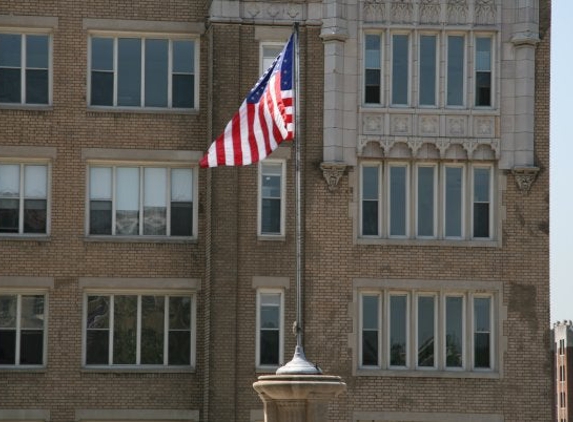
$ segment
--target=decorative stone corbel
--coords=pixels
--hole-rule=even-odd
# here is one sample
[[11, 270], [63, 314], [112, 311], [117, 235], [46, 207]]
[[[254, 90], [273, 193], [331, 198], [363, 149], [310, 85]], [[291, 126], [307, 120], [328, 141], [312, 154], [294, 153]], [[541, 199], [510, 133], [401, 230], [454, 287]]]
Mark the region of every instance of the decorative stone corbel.
[[340, 179], [344, 173], [347, 166], [346, 164], [338, 162], [324, 162], [320, 164], [320, 168], [326, 181], [328, 188], [330, 192], [335, 192], [338, 188], [338, 184]]
[[536, 179], [540, 169], [537, 167], [530, 166], [532, 167], [515, 167], [512, 169], [512, 173], [514, 176], [518, 187], [522, 192], [524, 194], [528, 194], [532, 185]]

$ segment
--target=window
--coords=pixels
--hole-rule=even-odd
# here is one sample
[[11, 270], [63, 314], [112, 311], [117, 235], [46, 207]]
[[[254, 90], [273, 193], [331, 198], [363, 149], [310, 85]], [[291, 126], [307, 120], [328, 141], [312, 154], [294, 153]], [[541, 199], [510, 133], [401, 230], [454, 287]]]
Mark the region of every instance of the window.
[[50, 103], [50, 49], [51, 37], [46, 34], [19, 34], [1, 33], [0, 38], [0, 103], [35, 105], [46, 105]]
[[40, 366], [45, 364], [45, 353], [46, 319], [45, 310], [46, 298], [44, 294], [34, 294], [0, 293], [0, 366]]
[[419, 42], [419, 106], [433, 106], [437, 105], [437, 92], [436, 88], [437, 84], [437, 37], [434, 35], [421, 35]]
[[46, 234], [48, 217], [47, 195], [48, 185], [48, 166], [44, 164], [36, 164], [0, 163], [0, 234]]
[[194, 296], [187, 294], [163, 294], [151, 292], [147, 294], [124, 294], [88, 293], [85, 299], [85, 321], [84, 326], [85, 348], [84, 363], [88, 366], [96, 365], [105, 366], [125, 365], [130, 366], [194, 366]]
[[118, 37], [92, 36], [90, 40], [90, 106], [186, 109], [196, 108], [196, 66], [198, 53], [194, 40], [186, 39]]
[[392, 37], [392, 105], [408, 105], [409, 101], [409, 80], [410, 76], [409, 71], [409, 36], [406, 34], [394, 34]]
[[[452, 293], [441, 291], [401, 291], [387, 290], [375, 291], [369, 290], [360, 293], [359, 297], [360, 311], [359, 366], [367, 369], [465, 371], [490, 372], [496, 369], [494, 309], [494, 293], [475, 294], [469, 291]], [[381, 316], [385, 306], [387, 310], [385, 316]], [[465, 306], [466, 302], [472, 303], [470, 307]], [[471, 333], [471, 337], [466, 336], [466, 332]]]
[[364, 102], [368, 104], [380, 104], [382, 100], [381, 82], [382, 78], [382, 52], [381, 48], [382, 42], [380, 34], [365, 34], [365, 70]]
[[449, 106], [463, 106], [465, 94], [464, 89], [464, 72], [465, 56], [464, 52], [465, 48], [465, 40], [464, 36], [447, 36], [447, 99], [446, 104]]
[[283, 363], [283, 294], [281, 290], [270, 290], [262, 289], [257, 292], [257, 367], [263, 367], [267, 366], [276, 367]]
[[492, 105], [492, 100], [491, 96], [492, 88], [492, 39], [489, 37], [477, 37], [475, 40], [475, 46], [476, 50], [475, 55], [475, 105], [488, 107]]
[[[411, 165], [388, 161], [384, 164], [370, 161], [361, 165], [360, 180], [361, 207], [360, 216], [360, 235], [364, 238], [394, 238], [445, 239], [458, 240], [493, 239], [493, 200], [494, 196], [493, 179], [493, 167], [487, 164], [429, 163]], [[414, 217], [409, 216], [412, 203]], [[471, 175], [468, 181], [465, 175], [468, 171]], [[410, 190], [411, 177], [415, 182]]]
[[284, 198], [285, 186], [285, 168], [286, 166], [284, 161], [273, 161], [268, 159], [259, 163], [259, 235], [284, 235], [284, 218], [285, 202]]
[[89, 173], [89, 235], [146, 236], [178, 236], [193, 237], [194, 217], [197, 208], [194, 199], [194, 170], [190, 168], [135, 166], [91, 166]]
[[261, 46], [260, 69], [261, 76], [266, 70], [270, 68], [274, 61], [282, 51], [283, 47], [284, 47], [284, 43], [262, 43]]

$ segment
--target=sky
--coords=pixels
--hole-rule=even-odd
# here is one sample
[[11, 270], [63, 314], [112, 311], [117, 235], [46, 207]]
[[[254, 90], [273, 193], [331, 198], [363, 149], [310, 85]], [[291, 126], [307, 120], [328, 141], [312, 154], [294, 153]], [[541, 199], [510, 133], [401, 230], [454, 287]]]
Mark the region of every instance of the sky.
[[569, 217], [573, 217], [573, 195], [570, 194], [573, 189], [573, 173], [570, 159], [573, 155], [573, 133], [568, 126], [568, 122], [572, 120], [570, 103], [569, 99], [573, 98], [573, 80], [571, 76], [573, 69], [573, 39], [569, 37], [573, 13], [573, 0], [552, 0], [551, 55], [550, 164], [550, 270], [551, 296], [551, 323], [561, 320], [573, 320], [573, 224], [569, 224]]

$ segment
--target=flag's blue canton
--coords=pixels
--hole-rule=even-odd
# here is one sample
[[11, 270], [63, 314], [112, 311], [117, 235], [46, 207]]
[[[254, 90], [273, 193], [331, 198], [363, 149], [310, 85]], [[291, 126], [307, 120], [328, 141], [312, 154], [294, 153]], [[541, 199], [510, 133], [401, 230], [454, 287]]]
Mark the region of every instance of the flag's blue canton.
[[281, 90], [292, 90], [293, 46], [293, 37], [292, 37], [281, 54], [277, 57], [271, 66], [265, 72], [261, 77], [255, 86], [250, 92], [246, 99], [248, 103], [258, 103], [267, 86], [270, 79], [273, 74], [280, 71], [281, 85]]

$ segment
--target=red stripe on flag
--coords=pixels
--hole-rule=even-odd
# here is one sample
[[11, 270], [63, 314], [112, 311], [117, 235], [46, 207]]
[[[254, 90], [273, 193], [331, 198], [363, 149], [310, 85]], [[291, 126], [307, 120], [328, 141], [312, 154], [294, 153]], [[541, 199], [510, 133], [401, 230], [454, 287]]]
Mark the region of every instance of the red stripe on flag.
[[251, 163], [255, 163], [259, 161], [259, 157], [257, 145], [257, 141], [255, 135], [254, 121], [256, 109], [256, 105], [252, 104], [248, 104], [247, 112], [248, 128], [248, 145], [250, 150], [251, 156]]
[[231, 135], [232, 139], [233, 150], [234, 158], [234, 165], [242, 165], [241, 135], [241, 112], [244, 111], [244, 104], [243, 104], [233, 118]]

